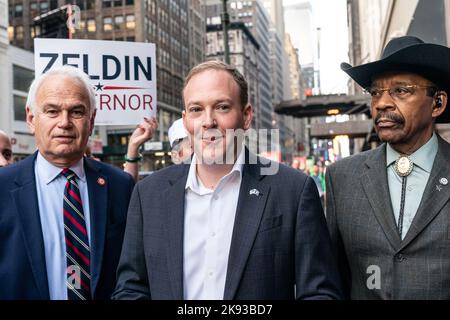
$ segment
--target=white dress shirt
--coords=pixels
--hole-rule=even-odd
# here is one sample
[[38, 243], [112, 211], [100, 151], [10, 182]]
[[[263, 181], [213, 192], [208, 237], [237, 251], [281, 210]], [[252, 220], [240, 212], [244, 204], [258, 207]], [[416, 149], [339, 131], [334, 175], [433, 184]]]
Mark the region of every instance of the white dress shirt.
[[[64, 236], [63, 200], [65, 185], [67, 180], [64, 176], [60, 175], [62, 169], [53, 165], [49, 162], [38, 152], [35, 164], [35, 174], [39, 212], [44, 243], [45, 256], [50, 298], [52, 300], [67, 300], [67, 287], [66, 282], [67, 278], [66, 267], [66, 249]], [[82, 201], [89, 243], [90, 241], [90, 219], [89, 202], [87, 182], [83, 164], [83, 158], [79, 162], [70, 168], [77, 176], [77, 180], [79, 187]]]
[[241, 182], [244, 159], [244, 147], [240, 153], [231, 171], [221, 179], [214, 190], [206, 188], [197, 176], [196, 169], [197, 158], [194, 154], [189, 171], [185, 189], [184, 253], [184, 270], [183, 274], [184, 288], [184, 298], [188, 300], [219, 300], [223, 299], [229, 254], [233, 229]]

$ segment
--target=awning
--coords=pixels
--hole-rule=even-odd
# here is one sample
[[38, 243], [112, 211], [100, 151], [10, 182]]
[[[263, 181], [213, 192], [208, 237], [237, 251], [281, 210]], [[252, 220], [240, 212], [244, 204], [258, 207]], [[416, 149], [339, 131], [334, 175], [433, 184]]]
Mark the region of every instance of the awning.
[[342, 95], [321, 95], [319, 96], [310, 96], [302, 100], [293, 100], [281, 102], [278, 106], [275, 107], [275, 112], [279, 114], [292, 116], [297, 118], [326, 116], [340, 114], [352, 114], [365, 113], [369, 116], [370, 96], [368, 95], [360, 95], [356, 96]]

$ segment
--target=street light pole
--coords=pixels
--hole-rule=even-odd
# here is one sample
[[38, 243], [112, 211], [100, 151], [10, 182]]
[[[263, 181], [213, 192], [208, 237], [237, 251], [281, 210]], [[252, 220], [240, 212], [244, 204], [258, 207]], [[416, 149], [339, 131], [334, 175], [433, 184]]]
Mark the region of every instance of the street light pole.
[[223, 4], [223, 11], [221, 19], [222, 21], [223, 36], [224, 44], [224, 55], [225, 63], [230, 64], [230, 56], [228, 40], [228, 27], [230, 20], [229, 15], [227, 11], [227, 0], [222, 0]]

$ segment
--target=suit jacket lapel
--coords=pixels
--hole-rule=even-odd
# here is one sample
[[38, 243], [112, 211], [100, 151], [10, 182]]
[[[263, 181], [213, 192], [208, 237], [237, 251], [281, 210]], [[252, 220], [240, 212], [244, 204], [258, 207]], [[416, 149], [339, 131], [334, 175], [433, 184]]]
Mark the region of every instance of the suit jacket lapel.
[[[233, 299], [235, 295], [244, 270], [256, 236], [270, 190], [270, 186], [261, 180], [265, 177], [260, 174], [261, 165], [257, 164], [244, 164], [243, 173], [235, 219], [229, 256], [226, 280], [224, 294], [224, 299], [229, 300]], [[249, 193], [253, 189], [259, 190], [259, 195]]]
[[[88, 188], [91, 229], [90, 245], [91, 253], [91, 282], [93, 297], [94, 295], [101, 271], [102, 261], [104, 249], [105, 238], [107, 218], [108, 202], [108, 178], [102, 174], [99, 167], [94, 160], [86, 159], [84, 160]], [[103, 178], [106, 183], [102, 185], [98, 183], [98, 178]]]
[[167, 203], [167, 210], [164, 214], [166, 220], [164, 224], [166, 228], [167, 260], [171, 286], [173, 294], [173, 299], [180, 300], [184, 299], [183, 288], [183, 249], [184, 227], [185, 188], [189, 167], [189, 165], [180, 165], [178, 175], [176, 174], [173, 178], [169, 179], [170, 186], [166, 192], [164, 192], [165, 198], [163, 203]]
[[367, 169], [360, 178], [361, 184], [372, 207], [377, 220], [381, 226], [386, 236], [392, 247], [396, 250], [400, 245], [401, 240], [397, 229], [390, 199], [387, 177], [386, 160], [386, 145], [383, 145], [374, 151], [374, 153], [366, 162]]
[[44, 246], [37, 195], [34, 168], [34, 163], [37, 155], [37, 151], [34, 155], [24, 159], [20, 165], [22, 169], [16, 180], [17, 188], [10, 191], [15, 204], [18, 216], [22, 226], [24, 240], [37, 288], [39, 291], [42, 299], [50, 299], [47, 274]]
[[450, 145], [438, 136], [439, 149], [434, 162], [420, 205], [409, 229], [402, 243], [401, 250], [405, 247], [429, 224], [440, 211], [450, 198], [450, 187], [448, 184], [444, 185], [440, 183], [440, 178], [445, 178], [450, 182]]

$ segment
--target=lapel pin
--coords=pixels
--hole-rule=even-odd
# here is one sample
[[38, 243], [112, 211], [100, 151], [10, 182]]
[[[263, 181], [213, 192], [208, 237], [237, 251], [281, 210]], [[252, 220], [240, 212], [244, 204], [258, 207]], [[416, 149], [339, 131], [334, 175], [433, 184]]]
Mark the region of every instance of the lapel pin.
[[441, 191], [442, 190], [442, 186], [438, 185], [436, 185], [436, 187], [437, 191]]
[[259, 190], [255, 189], [253, 189], [249, 191], [250, 196], [251, 195], [254, 195], [259, 196], [260, 194]]
[[106, 183], [105, 179], [101, 177], [100, 176], [97, 180], [97, 182], [100, 186], [104, 186]]
[[441, 183], [439, 184], [446, 185], [448, 184], [448, 180], [445, 178], [440, 178], [439, 182]]

